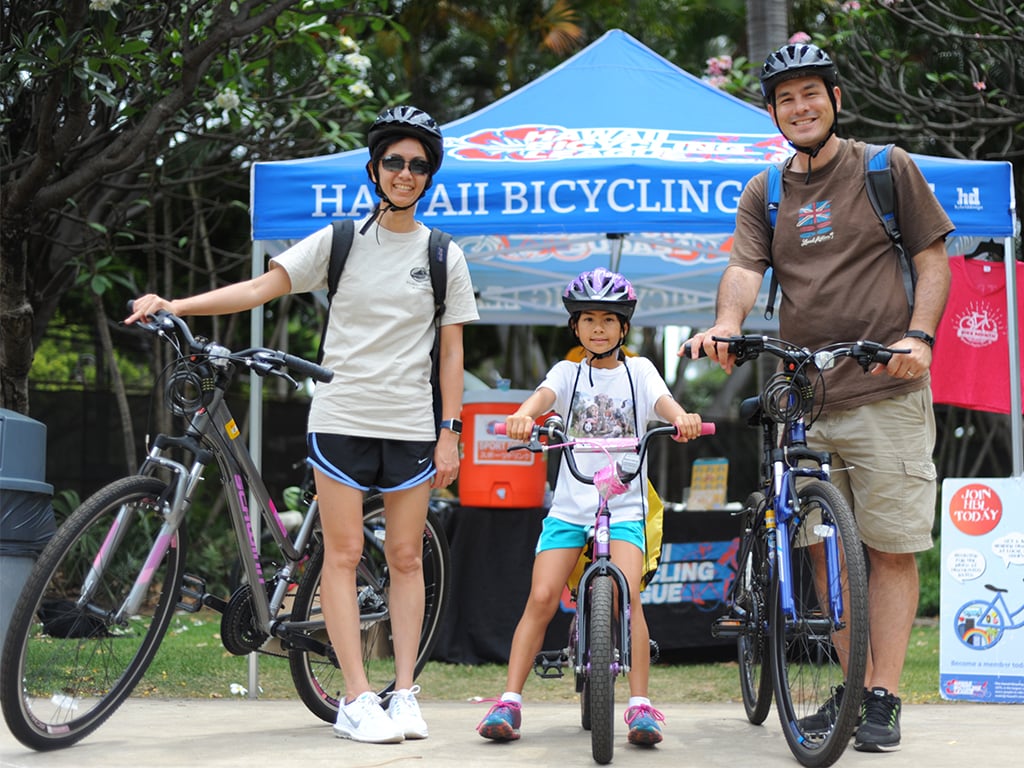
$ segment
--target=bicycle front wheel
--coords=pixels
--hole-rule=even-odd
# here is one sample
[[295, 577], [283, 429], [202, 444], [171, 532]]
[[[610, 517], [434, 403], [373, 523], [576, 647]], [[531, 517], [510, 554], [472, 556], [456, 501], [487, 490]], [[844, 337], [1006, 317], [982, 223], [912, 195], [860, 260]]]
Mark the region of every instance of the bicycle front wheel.
[[614, 750], [614, 684], [618, 669], [618, 659], [616, 653], [617, 623], [614, 612], [614, 587], [610, 576], [598, 576], [592, 582], [587, 610], [588, 631], [589, 667], [585, 688], [590, 704], [592, 757], [599, 764], [611, 763]]
[[[388, 568], [384, 554], [385, 529], [383, 499], [374, 495], [365, 501], [363, 517], [365, 539], [362, 560], [358, 570], [356, 587], [361, 619], [361, 643], [364, 668], [372, 689], [382, 698], [394, 690], [395, 672], [388, 599], [390, 586]], [[425, 609], [414, 671], [418, 677], [433, 650], [450, 593], [451, 557], [447, 538], [436, 515], [430, 510], [424, 528], [422, 557], [425, 593]], [[290, 668], [296, 691], [309, 710], [322, 720], [333, 723], [345, 691], [344, 677], [331, 652], [327, 657], [302, 649], [292, 649], [289, 653]], [[322, 544], [317, 547], [306, 567], [295, 596], [291, 619], [298, 622], [322, 620], [320, 595], [323, 549]], [[324, 643], [330, 642], [325, 628], [313, 634]]]
[[137, 613], [117, 619], [126, 598], [145, 564], [162, 524], [167, 485], [154, 477], [134, 476], [110, 484], [90, 497], [63, 523], [38, 558], [13, 611], [3, 653], [0, 695], [4, 717], [12, 734], [24, 745], [40, 751], [68, 747], [98, 728], [131, 693], [152, 660], [167, 629], [178, 600], [185, 560], [184, 527], [171, 538], [166, 555], [154, 567], [149, 589]]
[[[792, 561], [790, 584], [796, 614], [787, 617], [782, 610], [782, 598], [778, 575], [773, 580], [770, 638], [774, 691], [782, 729], [792, 752], [801, 764], [815, 768], [833, 764], [846, 748], [859, 720], [868, 644], [867, 578], [864, 554], [852, 513], [841, 494], [831, 485], [815, 480], [799, 490], [799, 515], [791, 527], [788, 545]], [[831, 541], [837, 543], [838, 557], [825, 557], [825, 544]], [[832, 606], [841, 604], [841, 613], [836, 616]]]
[[772, 698], [771, 662], [768, 650], [767, 625], [771, 574], [769, 565], [767, 532], [763, 523], [763, 515], [766, 499], [763, 493], [757, 492], [749, 495], [744, 511], [744, 536], [737, 568], [734, 608], [742, 620], [737, 643], [741, 693], [748, 721], [756, 725], [763, 723], [770, 709]]

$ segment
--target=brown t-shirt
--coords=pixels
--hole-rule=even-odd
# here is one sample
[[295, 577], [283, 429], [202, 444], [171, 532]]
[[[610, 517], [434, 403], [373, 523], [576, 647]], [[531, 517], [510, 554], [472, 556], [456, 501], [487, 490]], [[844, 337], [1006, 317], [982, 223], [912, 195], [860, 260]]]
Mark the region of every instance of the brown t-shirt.
[[[773, 239], [765, 217], [766, 170], [753, 178], [746, 187], [739, 203], [735, 241], [729, 264], [764, 273], [769, 266], [768, 245], [769, 241], [780, 290], [779, 321], [781, 338], [814, 350], [831, 343], [870, 340], [894, 346], [908, 329], [909, 311], [898, 257], [866, 194], [864, 166], [865, 143], [841, 139], [838, 154], [825, 166], [812, 165], [811, 176], [786, 169]], [[908, 253], [913, 256], [954, 229], [911, 157], [896, 147], [890, 157], [896, 200], [896, 215]], [[847, 409], [925, 387], [928, 377], [901, 381], [885, 375], [866, 376], [853, 360], [846, 359], [825, 374], [826, 410]]]

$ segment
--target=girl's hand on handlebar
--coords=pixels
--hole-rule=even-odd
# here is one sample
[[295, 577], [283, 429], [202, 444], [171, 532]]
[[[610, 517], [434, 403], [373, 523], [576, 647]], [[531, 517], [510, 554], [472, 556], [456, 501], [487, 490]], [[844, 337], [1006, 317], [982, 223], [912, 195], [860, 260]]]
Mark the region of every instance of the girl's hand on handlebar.
[[528, 415], [516, 413], [506, 417], [505, 423], [506, 431], [506, 435], [513, 440], [526, 442], [530, 439], [535, 421], [534, 418]]
[[682, 413], [673, 422], [677, 430], [677, 434], [672, 437], [676, 442], [686, 442], [701, 436], [702, 432], [702, 422], [701, 418], [698, 414]]
[[155, 294], [146, 294], [134, 300], [132, 304], [132, 312], [124, 321], [124, 325], [131, 325], [141, 321], [145, 321], [147, 317], [154, 316], [158, 311], [163, 310], [173, 313], [172, 302], [165, 299]]

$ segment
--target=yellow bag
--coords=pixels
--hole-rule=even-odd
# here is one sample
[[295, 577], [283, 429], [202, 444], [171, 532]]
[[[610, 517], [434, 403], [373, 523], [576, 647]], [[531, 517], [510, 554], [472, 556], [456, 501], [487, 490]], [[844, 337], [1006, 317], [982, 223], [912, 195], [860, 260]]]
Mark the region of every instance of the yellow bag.
[[[645, 521], [645, 557], [643, 574], [641, 580], [641, 591], [647, 586], [654, 575], [660, 562], [662, 547], [664, 519], [664, 505], [649, 479], [647, 485], [647, 511]], [[567, 582], [570, 590], [574, 595], [583, 572], [590, 562], [589, 549], [585, 548], [581, 553], [576, 565]]]

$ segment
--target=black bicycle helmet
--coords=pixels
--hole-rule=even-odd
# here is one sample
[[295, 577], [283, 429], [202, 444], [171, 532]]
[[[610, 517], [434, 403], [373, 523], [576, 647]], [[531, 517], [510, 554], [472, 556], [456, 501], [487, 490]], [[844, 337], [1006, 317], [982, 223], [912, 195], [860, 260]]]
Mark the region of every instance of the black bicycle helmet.
[[760, 75], [761, 89], [766, 103], [772, 103], [774, 99], [774, 91], [780, 82], [799, 77], [818, 76], [822, 78], [830, 90], [838, 84], [838, 70], [828, 54], [815, 45], [809, 43], [787, 44], [772, 53], [765, 60]]
[[413, 106], [404, 105], [387, 109], [378, 116], [368, 131], [367, 142], [372, 162], [376, 162], [390, 144], [404, 137], [410, 137], [420, 140], [426, 151], [432, 167], [432, 174], [437, 172], [441, 166], [443, 158], [443, 140], [441, 132], [436, 122], [428, 113]]
[[571, 281], [564, 290], [562, 300], [571, 317], [582, 311], [604, 311], [613, 312], [623, 317], [625, 322], [629, 322], [634, 312], [637, 300], [637, 295], [630, 281], [620, 274], [601, 267], [581, 274]]

